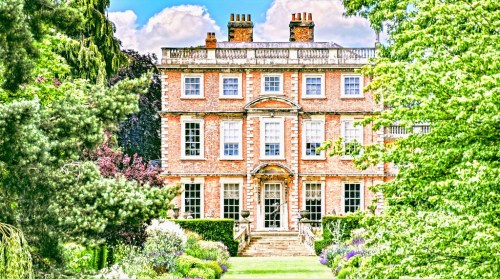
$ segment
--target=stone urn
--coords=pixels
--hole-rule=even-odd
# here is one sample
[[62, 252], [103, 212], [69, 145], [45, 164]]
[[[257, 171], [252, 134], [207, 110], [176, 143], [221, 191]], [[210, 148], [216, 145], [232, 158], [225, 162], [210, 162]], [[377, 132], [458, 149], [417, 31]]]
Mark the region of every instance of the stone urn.
[[301, 210], [300, 213], [301, 220], [308, 220], [309, 218], [310, 213], [309, 210]]
[[246, 217], [247, 219], [250, 215], [250, 211], [248, 210], [242, 210], [240, 213], [241, 217], [246, 220]]

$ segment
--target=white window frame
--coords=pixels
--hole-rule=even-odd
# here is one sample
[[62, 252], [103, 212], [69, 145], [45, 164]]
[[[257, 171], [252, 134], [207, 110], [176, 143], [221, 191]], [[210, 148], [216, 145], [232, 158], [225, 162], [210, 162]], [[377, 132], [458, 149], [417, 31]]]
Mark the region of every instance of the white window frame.
[[185, 184], [200, 184], [200, 219], [203, 219], [205, 214], [204, 209], [205, 204], [204, 195], [204, 189], [205, 189], [204, 185], [205, 183], [204, 178], [200, 178], [200, 177], [195, 178], [183, 177], [180, 182], [182, 187], [181, 200], [181, 214], [185, 213], [185, 208], [186, 210], [185, 203], [185, 197], [184, 192], [185, 188]]
[[[281, 73], [270, 73], [268, 74], [262, 74], [261, 77], [261, 95], [283, 95], [283, 91], [284, 83], [283, 74]], [[280, 83], [280, 87], [278, 92], [274, 92], [274, 91], [271, 92], [265, 91], [265, 78], [267, 77], [279, 77]]]
[[341, 211], [343, 214], [347, 214], [347, 212], [345, 212], [345, 185], [348, 184], [360, 184], [360, 206], [359, 210], [362, 211], [364, 211], [365, 206], [364, 205], [364, 190], [365, 192], [364, 182], [360, 181], [343, 181], [342, 183], [342, 187], [341, 191], [342, 191]]
[[[197, 160], [204, 159], [204, 120], [202, 119], [185, 118], [181, 117], [181, 159], [186, 160]], [[200, 155], [198, 156], [189, 156], [185, 155], [185, 124], [187, 123], [199, 123], [200, 125]]]
[[[191, 73], [187, 74], [183, 73], [182, 75], [181, 73], [181, 98], [184, 99], [203, 99], [204, 97], [204, 74], [202, 73]], [[187, 78], [200, 78], [200, 94], [198, 95], [185, 95], [185, 79]]]
[[325, 155], [325, 151], [321, 151], [319, 155], [317, 156], [306, 155], [307, 134], [306, 123], [311, 122], [317, 122], [321, 123], [322, 132], [322, 136], [321, 143], [325, 141], [325, 121], [324, 117], [320, 117], [322, 118], [313, 118], [305, 120], [303, 120], [302, 126], [303, 128], [301, 134], [302, 132], [302, 159], [309, 160], [323, 160], [326, 158]]
[[[219, 83], [219, 98], [222, 99], [242, 99], [242, 75], [241, 73], [239, 74], [220, 74]], [[238, 94], [236, 95], [224, 95], [224, 89], [223, 82], [225, 78], [237, 78], [238, 80]]]
[[[270, 118], [261, 118], [260, 123], [260, 159], [265, 160], [284, 160], [285, 158], [284, 131], [284, 118], [282, 117], [274, 117]], [[279, 140], [280, 148], [280, 155], [278, 156], [266, 156], [265, 153], [265, 124], [268, 123], [275, 123], [273, 122], [277, 122], [279, 123], [280, 131], [279, 130], [280, 136], [280, 142]]]
[[[243, 133], [243, 121], [241, 120], [233, 120], [227, 119], [229, 120], [222, 120], [220, 123], [220, 159], [223, 160], [242, 160], [243, 158], [243, 147], [242, 143]], [[239, 142], [238, 140], [239, 148], [239, 155], [237, 156], [230, 156], [224, 155], [224, 143], [225, 145], [224, 136], [224, 124], [228, 122], [238, 123], [237, 124], [239, 128]]]
[[[312, 99], [325, 98], [325, 74], [323, 73], [315, 73], [317, 74], [309, 73], [304, 73], [302, 76], [302, 93], [301, 95], [302, 99]], [[306, 82], [307, 78], [320, 78], [321, 80], [321, 91], [320, 95], [307, 95], [307, 84]]]
[[325, 200], [326, 196], [325, 195], [325, 181], [309, 180], [311, 181], [303, 181], [302, 184], [303, 187], [301, 188], [303, 189], [302, 194], [302, 202], [303, 200], [302, 206], [302, 210], [306, 210], [306, 184], [321, 184], [321, 212], [322, 216], [326, 215], [326, 210], [325, 205], [326, 207]]
[[[364, 119], [348, 118], [341, 118], [341, 137], [343, 140], [343, 144], [344, 148], [348, 143], [346, 141], [346, 137], [345, 132], [346, 122], [357, 122], [362, 120]], [[360, 144], [363, 145], [364, 145], [364, 126], [360, 124], [360, 125], [355, 126], [355, 127], [360, 129], [361, 135], [360, 134], [361, 140]], [[353, 156], [351, 155], [345, 154], [341, 156], [341, 159], [349, 160], [353, 159]]]
[[[354, 73], [351, 73], [347, 74], [341, 74], [341, 98], [364, 98], [364, 94], [363, 90], [364, 86], [364, 79], [363, 75]], [[360, 85], [359, 83], [360, 88], [359, 91], [360, 89], [359, 95], [345, 95], [345, 78], [349, 78], [350, 77], [358, 77], [360, 80]]]
[[220, 208], [220, 218], [224, 218], [224, 193], [225, 189], [224, 185], [227, 184], [239, 184], [239, 202], [240, 214], [242, 209], [243, 211], [242, 205], [243, 207], [243, 178], [221, 178], [220, 181], [220, 190], [221, 188], [220, 195], [220, 204], [219, 202]]

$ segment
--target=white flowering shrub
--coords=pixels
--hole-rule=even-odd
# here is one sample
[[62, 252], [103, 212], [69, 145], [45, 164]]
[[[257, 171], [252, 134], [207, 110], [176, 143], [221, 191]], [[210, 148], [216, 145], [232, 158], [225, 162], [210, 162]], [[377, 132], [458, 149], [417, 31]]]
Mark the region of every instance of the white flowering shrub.
[[154, 219], [146, 229], [147, 237], [144, 245], [143, 254], [148, 260], [156, 272], [161, 274], [170, 270], [172, 270], [175, 264], [175, 257], [183, 253], [187, 239], [186, 235], [180, 226], [173, 222], [165, 220], [158, 220]]
[[116, 264], [111, 267], [103, 269], [96, 277], [96, 279], [134, 279], [138, 278], [135, 275], [131, 276], [128, 275], [120, 265]]

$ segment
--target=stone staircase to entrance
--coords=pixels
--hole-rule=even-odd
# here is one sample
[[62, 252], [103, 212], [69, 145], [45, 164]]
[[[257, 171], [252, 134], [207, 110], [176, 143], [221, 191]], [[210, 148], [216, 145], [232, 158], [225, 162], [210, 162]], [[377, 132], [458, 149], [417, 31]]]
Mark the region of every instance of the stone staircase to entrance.
[[315, 255], [306, 248], [304, 244], [299, 241], [299, 237], [297, 232], [252, 232], [251, 240], [250, 244], [238, 255], [244, 257], [262, 257], [285, 256], [308, 256]]

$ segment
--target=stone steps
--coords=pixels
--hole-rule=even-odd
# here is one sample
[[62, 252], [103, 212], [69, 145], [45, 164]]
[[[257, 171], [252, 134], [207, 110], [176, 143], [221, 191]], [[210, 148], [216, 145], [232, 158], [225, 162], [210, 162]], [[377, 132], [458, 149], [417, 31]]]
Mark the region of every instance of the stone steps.
[[312, 255], [303, 244], [299, 240], [297, 232], [253, 232], [250, 244], [238, 255], [244, 257], [262, 257], [285, 256], [308, 256]]

